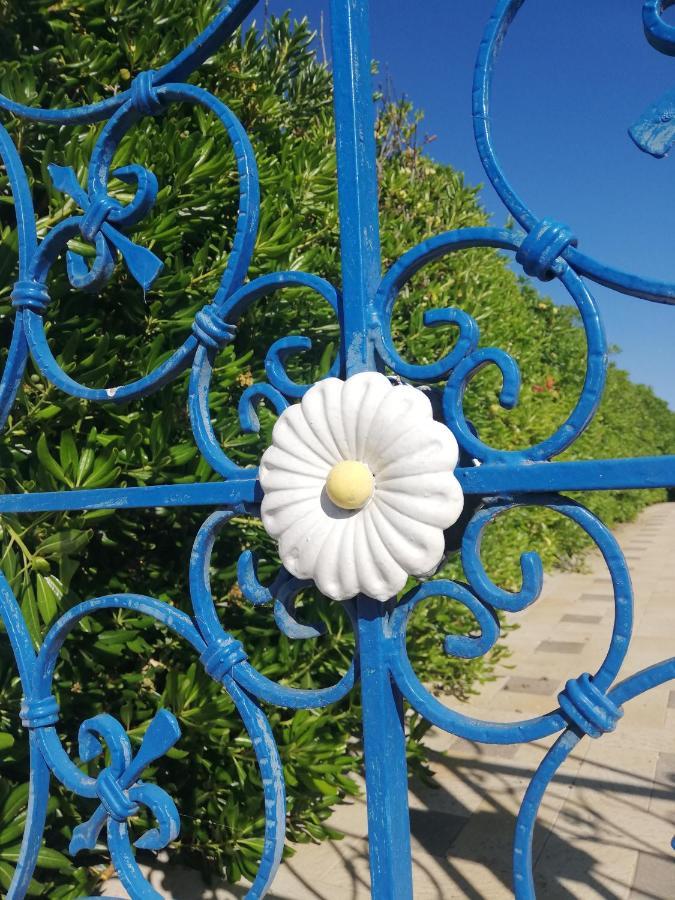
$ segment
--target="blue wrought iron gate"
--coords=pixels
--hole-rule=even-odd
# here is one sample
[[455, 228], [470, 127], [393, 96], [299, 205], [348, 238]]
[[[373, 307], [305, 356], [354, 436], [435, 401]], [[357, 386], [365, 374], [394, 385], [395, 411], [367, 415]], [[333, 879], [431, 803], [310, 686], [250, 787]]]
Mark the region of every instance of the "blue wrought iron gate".
[[[0, 390], [2, 420], [10, 413], [29, 355], [42, 374], [62, 392], [97, 403], [118, 403], [149, 394], [190, 368], [188, 407], [195, 441], [221, 482], [0, 496], [0, 513], [189, 505], [214, 508], [196, 537], [190, 568], [191, 617], [149, 596], [112, 594], [79, 604], [53, 624], [37, 654], [9, 583], [0, 576], [0, 612], [12, 645], [24, 693], [20, 714], [30, 738], [30, 812], [9, 899], [25, 897], [41, 843], [51, 778], [100, 805], [72, 834], [71, 853], [94, 846], [105, 828], [112, 861], [132, 898], [157, 897], [134, 861], [128, 819], [144, 804], [158, 823], [134, 846], [159, 851], [177, 837], [181, 820], [173, 801], [159, 786], [140, 780], [145, 769], [180, 740], [179, 724], [168, 709], [156, 714], [136, 755], [120, 722], [104, 712], [80, 724], [79, 757], [88, 762], [107, 748], [110, 761], [95, 778], [85, 776], [60, 744], [52, 679], [60, 648], [81, 618], [112, 607], [142, 611], [189, 642], [208, 674], [230, 694], [251, 737], [262, 776], [266, 817], [264, 849], [250, 898], [263, 897], [279, 865], [284, 840], [285, 806], [283, 770], [263, 705], [309, 708], [335, 703], [358, 685], [362, 698], [373, 897], [412, 897], [403, 703], [443, 729], [473, 741], [514, 744], [559, 734], [526, 791], [515, 829], [514, 888], [517, 898], [533, 898], [531, 846], [538, 806], [551, 780], [578, 741], [614, 730], [625, 702], [675, 676], [675, 658], [614, 683], [632, 636], [632, 592], [627, 565], [611, 532], [565, 491], [675, 486], [675, 457], [569, 462], [552, 461], [578, 438], [593, 416], [603, 392], [607, 354], [603, 328], [587, 280], [651, 301], [675, 304], [675, 287], [609, 268], [580, 250], [570, 227], [530, 211], [509, 183], [496, 158], [491, 135], [490, 106], [493, 66], [506, 31], [525, 0], [498, 0], [481, 45], [475, 73], [473, 114], [477, 147], [489, 178], [522, 232], [483, 227], [439, 234], [412, 248], [382, 276], [378, 228], [378, 202], [367, 0], [331, 0], [331, 17], [343, 281], [340, 289], [309, 273], [281, 271], [246, 281], [258, 225], [259, 199], [255, 157], [244, 129], [222, 101], [185, 81], [232, 33], [255, 5], [255, 0], [233, 0], [184, 51], [161, 69], [137, 74], [130, 88], [94, 105], [69, 109], [34, 109], [0, 97], [4, 112], [49, 124], [104, 123], [92, 155], [86, 189], [68, 168], [49, 167], [54, 185], [77, 204], [81, 212], [61, 220], [39, 241], [26, 173], [7, 131], [0, 127], [0, 151], [12, 188], [19, 233], [20, 272], [11, 296], [17, 315]], [[152, 208], [158, 185], [152, 173], [135, 164], [113, 172], [136, 189], [126, 207], [110, 197], [107, 188], [116, 147], [141, 117], [161, 115], [176, 101], [200, 106], [216, 114], [236, 153], [240, 202], [232, 252], [218, 292], [195, 317], [192, 333], [170, 358], [137, 382], [105, 389], [85, 388], [59, 367], [44, 337], [51, 267], [65, 252], [72, 287], [94, 289], [110, 278], [119, 254], [141, 286], [149, 286], [160, 268], [156, 257], [123, 234]], [[469, 607], [480, 629], [479, 638], [449, 636], [445, 649], [461, 657], [477, 657], [493, 647], [499, 632], [495, 610], [519, 611], [536, 600], [542, 588], [543, 568], [535, 552], [522, 555], [522, 588], [511, 594], [491, 582], [480, 560], [480, 540], [486, 525], [508, 509], [526, 504], [553, 509], [582, 526], [603, 554], [614, 586], [615, 620], [607, 655], [597, 672], [571, 678], [549, 714], [509, 724], [477, 721], [438, 702], [417, 679], [406, 655], [406, 623], [414, 607], [428, 596], [447, 596]], [[503, 451], [484, 444], [463, 415], [463, 394], [470, 379], [486, 365], [500, 369], [502, 407], [518, 403], [519, 373], [514, 359], [497, 347], [480, 347], [477, 323], [459, 309], [433, 310], [425, 324], [454, 323], [460, 335], [444, 360], [424, 366], [405, 362], [392, 345], [390, 321], [397, 294], [420, 268], [441, 257], [471, 247], [492, 247], [512, 253], [527, 275], [562, 282], [581, 314], [588, 350], [584, 386], [575, 408], [563, 425], [547, 439], [525, 450]], [[278, 539], [285, 567], [269, 589], [258, 581], [252, 553], [243, 553], [238, 568], [241, 591], [253, 604], [274, 603], [280, 624], [294, 637], [293, 597], [314, 579], [327, 594], [345, 602], [357, 635], [356, 656], [348, 672], [331, 688], [309, 692], [276, 684], [251, 667], [243, 645], [227, 633], [216, 612], [209, 584], [210, 556], [217, 531], [235, 514], [259, 515]], [[224, 455], [211, 424], [209, 386], [215, 354], [233, 338], [239, 318], [258, 297], [298, 284], [314, 290], [332, 305], [341, 325], [341, 350], [326, 382], [313, 387], [293, 383], [285, 368], [286, 355], [307, 348], [305, 338], [283, 338], [267, 356], [268, 382], [245, 389], [240, 408], [242, 428], [253, 429], [255, 405], [264, 400], [274, 407], [281, 423], [260, 470], [238, 467]], [[395, 592], [410, 574], [425, 575], [439, 562], [439, 534], [458, 517], [462, 495], [479, 501], [462, 535], [461, 556], [467, 584], [428, 579], [398, 600]], [[631, 131], [636, 144], [649, 153], [663, 156], [674, 143], [672, 95], [666, 95]], [[675, 56], [675, 29], [662, 16], [674, 0], [644, 0], [643, 13], [646, 36], [658, 51]], [[94, 246], [91, 266], [66, 246], [75, 235]], [[436, 422], [426, 394], [408, 384], [441, 384]], [[388, 490], [399, 519], [378, 518]], [[380, 430], [400, 448], [392, 455], [374, 441]], [[348, 540], [329, 548], [334, 527], [355, 542], [347, 557]], [[302, 490], [301, 516], [286, 494]], [[310, 533], [316, 526], [327, 540], [318, 551]], [[429, 472], [441, 487], [427, 485]]]

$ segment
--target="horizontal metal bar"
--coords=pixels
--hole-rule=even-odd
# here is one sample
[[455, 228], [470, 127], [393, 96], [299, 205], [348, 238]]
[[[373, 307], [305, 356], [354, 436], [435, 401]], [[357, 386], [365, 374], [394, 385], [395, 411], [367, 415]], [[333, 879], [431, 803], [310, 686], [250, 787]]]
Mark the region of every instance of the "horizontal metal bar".
[[502, 464], [487, 464], [474, 467], [457, 469], [456, 474], [465, 494], [487, 496], [500, 494], [531, 493], [566, 491], [639, 489], [675, 487], [675, 456], [593, 460], [561, 462], [535, 462], [510, 465]]
[[[667, 487], [675, 487], [675, 456], [609, 460], [522, 463], [513, 465], [491, 464], [456, 469], [456, 475], [465, 494], [487, 496], [506, 494], [565, 491], [637, 489]], [[31, 513], [47, 511], [79, 511], [99, 509], [120, 509], [186, 506], [234, 506], [244, 503], [259, 503], [263, 496], [257, 479], [249, 478], [207, 483], [180, 484], [0, 495], [0, 513]]]
[[216, 482], [185, 484], [155, 485], [140, 487], [114, 488], [0, 495], [0, 513], [30, 513], [48, 511], [65, 511], [107, 509], [121, 509], [181, 506], [236, 506], [243, 503], [259, 502], [262, 496], [257, 480], [251, 478]]

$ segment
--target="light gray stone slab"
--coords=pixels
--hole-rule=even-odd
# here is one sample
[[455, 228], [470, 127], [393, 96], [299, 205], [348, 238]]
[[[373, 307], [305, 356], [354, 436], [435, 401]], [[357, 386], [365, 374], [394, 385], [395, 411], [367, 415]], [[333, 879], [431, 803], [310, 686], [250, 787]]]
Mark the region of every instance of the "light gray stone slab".
[[586, 645], [582, 642], [578, 642], [551, 640], [542, 641], [537, 647], [535, 651], [540, 652], [580, 655]]

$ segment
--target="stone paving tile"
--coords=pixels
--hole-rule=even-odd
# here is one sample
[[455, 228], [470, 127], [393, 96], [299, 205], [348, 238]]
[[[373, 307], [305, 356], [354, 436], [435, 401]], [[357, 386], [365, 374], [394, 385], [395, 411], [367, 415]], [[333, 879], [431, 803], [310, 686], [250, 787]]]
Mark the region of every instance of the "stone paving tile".
[[575, 642], [551, 640], [547, 640], [540, 643], [536, 648], [536, 652], [540, 652], [566, 654], [578, 654], [582, 652], [585, 646], [584, 642]]
[[[570, 788], [553, 830], [549, 831], [544, 848], [537, 862], [548, 889], [544, 891], [540, 885], [540, 896], [592, 898], [609, 897], [627, 897], [632, 883], [639, 849], [657, 846], [649, 826], [654, 817], [648, 809], [657, 753], [645, 753], [642, 748], [622, 749], [615, 746], [613, 734], [600, 741], [589, 742], [587, 754], [573, 778], [569, 778]], [[564, 780], [567, 770], [563, 766], [558, 777]]]
[[640, 749], [646, 752], [669, 752], [675, 745], [675, 716], [670, 722], [666, 720], [665, 724], [656, 725], [646, 725], [628, 714], [630, 706], [626, 708], [626, 713], [617, 731], [614, 745], [618, 752], [624, 749]]
[[649, 809], [663, 818], [667, 819], [675, 814], [675, 753], [661, 752], [658, 756], [655, 771], [653, 788], [650, 798]]
[[[662, 614], [655, 610], [648, 609], [639, 620], [639, 632], [642, 637], [655, 638], [659, 638], [665, 633], [672, 633], [675, 637], [675, 616], [669, 616]], [[675, 651], [675, 638], [674, 640], [674, 653]]]
[[473, 742], [457, 739], [447, 751], [448, 757], [452, 758], [459, 755], [467, 755], [473, 758], [498, 758], [509, 759], [515, 757], [522, 745], [514, 744], [474, 744]]
[[410, 812], [411, 833], [424, 851], [432, 856], [443, 857], [450, 853], [453, 843], [470, 819], [470, 815], [462, 816], [426, 809], [412, 808]]
[[673, 654], [675, 650], [675, 635], [658, 637], [650, 636], [644, 636], [639, 633], [631, 640], [631, 652], [634, 657], [643, 659], [649, 664], [656, 663], [670, 658]]
[[[434, 754], [430, 762], [430, 767], [434, 777], [433, 784], [416, 779], [411, 780], [409, 796], [410, 809], [421, 811], [426, 810], [466, 819], [481, 803], [483, 796], [478, 785], [458, 776], [463, 767], [469, 767], [474, 758], [486, 763], [487, 759], [484, 753], [468, 754], [464, 757], [458, 755], [452, 749], [446, 754]], [[366, 827], [364, 814], [363, 825], [364, 836]], [[452, 784], [454, 790], [449, 790], [446, 786]]]
[[[654, 898], [672, 898], [675, 894], [675, 857], [657, 856], [651, 853], [639, 852], [634, 883], [629, 895], [629, 900], [654, 900]], [[667, 894], [662, 893], [665, 887], [671, 892]]]
[[585, 614], [567, 614], [562, 617], [561, 622], [566, 623], [589, 624], [597, 624], [601, 622], [603, 617], [601, 615]]
[[559, 685], [558, 681], [545, 677], [531, 678], [533, 677], [511, 676], [506, 682], [503, 688], [504, 691], [533, 694], [553, 695], [557, 692]]
[[[664, 685], [628, 703], [616, 731], [597, 741], [581, 740], [544, 794], [534, 835], [535, 883], [539, 900], [675, 900], [675, 855], [669, 845], [675, 831], [675, 687]], [[523, 745], [485, 745], [459, 739], [432, 727], [427, 737], [435, 787], [413, 781], [410, 794], [415, 900], [508, 900], [512, 898], [511, 859], [515, 820], [525, 789], [555, 737]], [[546, 713], [557, 706], [556, 695], [567, 679], [597, 667], [607, 649], [613, 613], [611, 581], [600, 555], [589, 557], [587, 573], [557, 573], [547, 577], [541, 601], [519, 614], [506, 618], [523, 626], [508, 637], [511, 654], [503, 670], [464, 705], [453, 698], [441, 699], [446, 706], [479, 719], [508, 722]], [[674, 655], [675, 641], [675, 567], [671, 561], [675, 530], [675, 504], [645, 510], [637, 522], [618, 528], [617, 536], [625, 554], [630, 555], [635, 594], [635, 638], [619, 677]], [[366, 805], [359, 799], [336, 809], [330, 822], [345, 835], [343, 841], [298, 846], [296, 855], [284, 862], [268, 898], [279, 900], [370, 900]], [[220, 883], [206, 888], [194, 871], [167, 866], [162, 856], [148, 876], [162, 897], [189, 900], [237, 900], [246, 894], [246, 886]], [[124, 889], [111, 880], [104, 895], [125, 897]]]
[[[555, 696], [550, 696], [509, 692], [503, 692], [501, 696], [500, 705], [503, 710], [508, 713], [509, 721], [517, 720], [521, 718], [529, 718], [543, 715], [555, 709], [558, 704]], [[562, 688], [564, 674], [570, 674], [566, 672], [560, 677], [560, 687]], [[584, 667], [575, 667], [575, 671], [579, 669]]]

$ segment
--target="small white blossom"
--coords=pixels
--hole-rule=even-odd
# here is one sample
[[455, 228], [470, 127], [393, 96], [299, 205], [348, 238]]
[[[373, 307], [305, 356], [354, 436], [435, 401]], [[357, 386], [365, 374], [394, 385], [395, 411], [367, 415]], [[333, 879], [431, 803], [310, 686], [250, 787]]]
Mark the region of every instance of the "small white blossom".
[[272, 444], [261, 457], [260, 480], [263, 489], [262, 520], [266, 531], [278, 541], [281, 562], [294, 577], [313, 580], [324, 596], [343, 601], [362, 593], [384, 602], [403, 588], [409, 576], [423, 577], [434, 573], [444, 554], [444, 530], [458, 520], [463, 507], [463, 493], [453, 473], [458, 457], [458, 444], [448, 428], [433, 419], [430, 401], [420, 390], [408, 385], [393, 385], [383, 374], [367, 372], [343, 381], [332, 377], [316, 383], [299, 402], [284, 411], [274, 426]]

